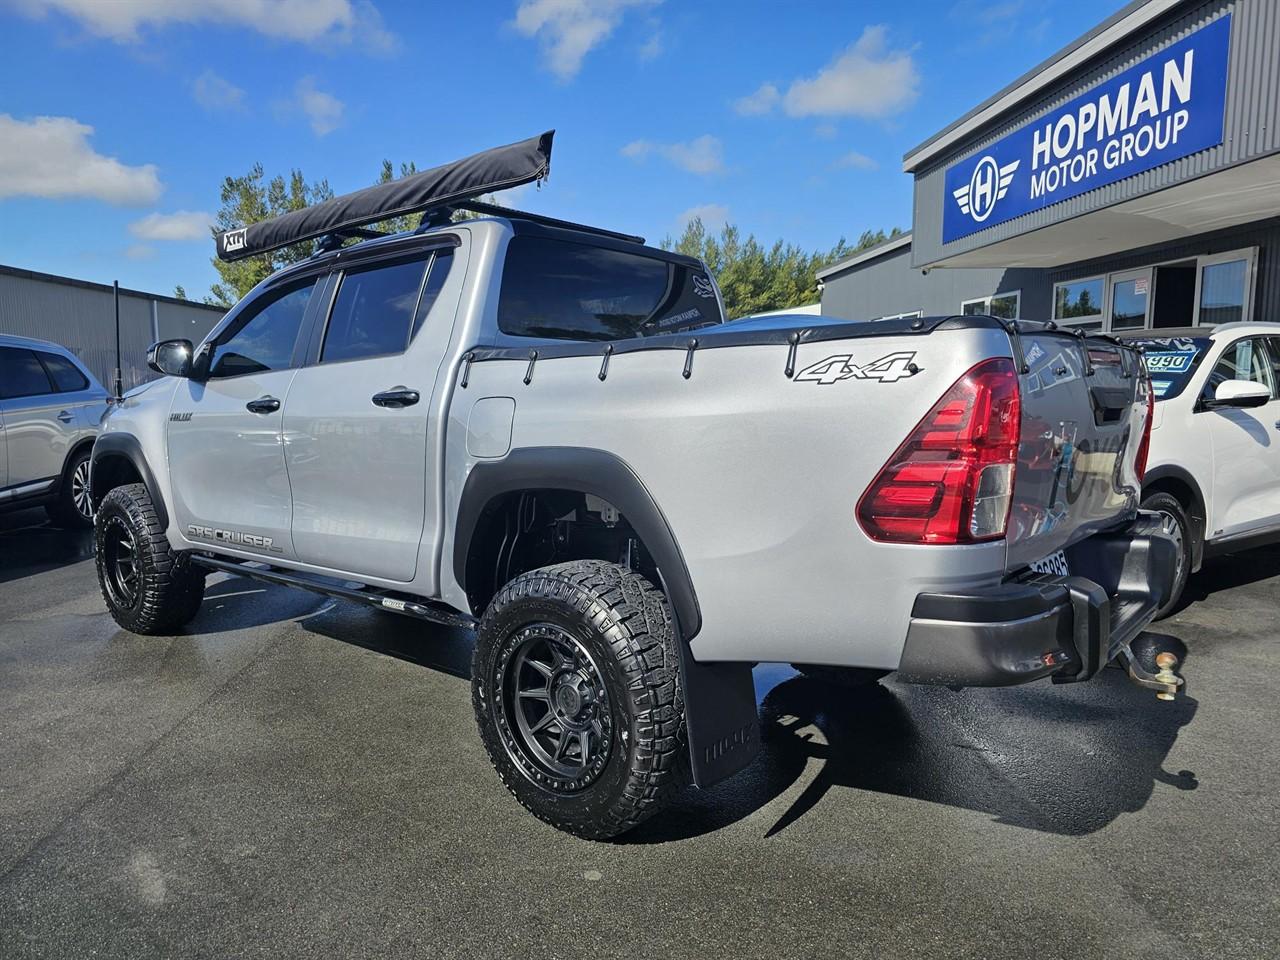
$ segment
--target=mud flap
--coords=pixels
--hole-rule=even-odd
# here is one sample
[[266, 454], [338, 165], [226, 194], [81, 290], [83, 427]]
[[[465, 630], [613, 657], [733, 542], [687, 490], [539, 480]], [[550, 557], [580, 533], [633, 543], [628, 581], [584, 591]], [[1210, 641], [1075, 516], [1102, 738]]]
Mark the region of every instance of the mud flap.
[[681, 637], [679, 644], [681, 655], [681, 678], [692, 773], [695, 784], [700, 788], [710, 787], [747, 767], [755, 759], [760, 747], [760, 732], [751, 663], [700, 663], [693, 658], [688, 642]]

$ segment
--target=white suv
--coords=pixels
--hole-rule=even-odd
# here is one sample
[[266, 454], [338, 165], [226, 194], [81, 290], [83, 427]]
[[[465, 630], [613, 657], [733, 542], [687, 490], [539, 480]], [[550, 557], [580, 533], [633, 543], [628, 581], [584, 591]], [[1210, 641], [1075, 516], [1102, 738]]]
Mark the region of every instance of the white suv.
[[1180, 543], [1181, 555], [1173, 594], [1159, 613], [1166, 616], [1175, 607], [1190, 574], [1199, 569], [1205, 557], [1280, 541], [1280, 322], [1238, 322], [1218, 326], [1134, 332], [1124, 338], [1143, 347], [1156, 401], [1142, 507], [1162, 513], [1166, 529]]

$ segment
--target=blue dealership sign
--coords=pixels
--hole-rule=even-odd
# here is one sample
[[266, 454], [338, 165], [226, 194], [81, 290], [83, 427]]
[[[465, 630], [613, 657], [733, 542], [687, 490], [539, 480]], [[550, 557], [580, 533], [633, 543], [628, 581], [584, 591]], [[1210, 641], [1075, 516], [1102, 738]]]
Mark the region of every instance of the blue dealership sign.
[[1231, 20], [1229, 13], [1056, 109], [1014, 131], [977, 154], [946, 169], [942, 241], [946, 243], [1221, 143], [1223, 131]]

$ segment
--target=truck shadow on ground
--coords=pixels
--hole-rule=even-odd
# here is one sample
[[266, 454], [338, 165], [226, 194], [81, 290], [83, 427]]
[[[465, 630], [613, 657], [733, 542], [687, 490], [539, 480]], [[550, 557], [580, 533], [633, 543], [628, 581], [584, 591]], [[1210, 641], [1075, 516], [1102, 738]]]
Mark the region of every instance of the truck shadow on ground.
[[891, 679], [859, 689], [843, 689], [797, 675], [770, 689], [761, 703], [762, 750], [757, 762], [737, 776], [705, 792], [689, 791], [660, 816], [620, 839], [624, 842], [659, 843], [708, 833], [777, 804], [767, 819], [766, 837], [776, 835], [799, 821], [834, 791], [855, 790], [937, 803], [984, 813], [998, 822], [1061, 835], [1085, 835], [1104, 828], [1123, 813], [1141, 810], [1158, 782], [1189, 792], [1199, 785], [1192, 771], [1166, 772], [1163, 763], [1181, 728], [1193, 719], [1198, 704], [1188, 696], [1163, 704], [1150, 692], [1133, 686], [1120, 670], [1109, 669], [1089, 684], [1055, 687], [1046, 682], [1020, 688], [960, 691], [898, 684]]
[[1216, 557], [1205, 561], [1201, 570], [1190, 578], [1175, 612], [1179, 612], [1195, 602], [1206, 600], [1215, 593], [1280, 576], [1280, 546], [1271, 546]]
[[0, 584], [23, 578], [89, 559], [93, 556], [93, 530], [73, 530], [56, 527], [46, 520], [43, 510], [30, 510], [0, 516]]

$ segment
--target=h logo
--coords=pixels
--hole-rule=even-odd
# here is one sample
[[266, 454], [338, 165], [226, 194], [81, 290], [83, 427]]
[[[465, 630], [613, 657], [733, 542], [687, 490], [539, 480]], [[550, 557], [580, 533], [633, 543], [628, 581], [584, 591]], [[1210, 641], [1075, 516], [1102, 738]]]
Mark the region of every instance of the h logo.
[[997, 201], [1005, 196], [1021, 161], [1017, 160], [1000, 167], [991, 156], [983, 156], [975, 166], [969, 184], [954, 191], [954, 196], [962, 213], [969, 215], [977, 222], [985, 221], [991, 214]]

